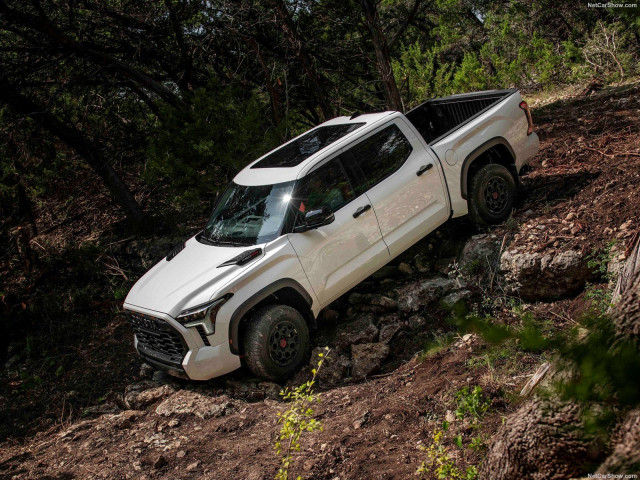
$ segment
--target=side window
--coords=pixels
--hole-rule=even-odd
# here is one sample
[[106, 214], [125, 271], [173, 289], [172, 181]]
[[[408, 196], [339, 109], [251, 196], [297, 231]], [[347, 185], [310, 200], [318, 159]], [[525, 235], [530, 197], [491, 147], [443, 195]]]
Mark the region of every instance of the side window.
[[356, 145], [343, 154], [347, 156], [344, 160], [352, 174], [357, 178], [364, 174], [364, 180], [356, 185], [356, 192], [360, 194], [378, 183], [401, 167], [412, 151], [411, 144], [396, 125], [391, 125]]
[[300, 181], [300, 185], [295, 196], [296, 200], [295, 208], [304, 213], [305, 212], [318, 209], [324, 206], [328, 207], [335, 212], [355, 197], [351, 184], [341, 164], [338, 159], [334, 159], [308, 175]]

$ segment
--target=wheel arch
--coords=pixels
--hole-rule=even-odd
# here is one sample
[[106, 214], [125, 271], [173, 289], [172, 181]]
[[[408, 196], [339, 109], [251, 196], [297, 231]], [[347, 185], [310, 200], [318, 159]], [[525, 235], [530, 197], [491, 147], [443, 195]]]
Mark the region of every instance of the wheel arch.
[[292, 279], [287, 279], [278, 280], [255, 293], [239, 306], [232, 315], [229, 325], [229, 339], [230, 349], [233, 354], [239, 355], [242, 353], [241, 348], [241, 329], [242, 323], [248, 319], [255, 309], [268, 304], [281, 304], [291, 306], [300, 312], [305, 319], [310, 328], [315, 328], [316, 324], [314, 315], [311, 308], [313, 301], [311, 296], [300, 283]]
[[461, 195], [466, 201], [468, 198], [468, 193], [469, 181], [475, 171], [486, 164], [493, 163], [501, 164], [510, 170], [513, 176], [515, 181], [518, 182], [518, 176], [516, 166], [516, 156], [515, 152], [507, 140], [503, 137], [495, 137], [480, 145], [469, 154], [463, 162], [461, 170]]

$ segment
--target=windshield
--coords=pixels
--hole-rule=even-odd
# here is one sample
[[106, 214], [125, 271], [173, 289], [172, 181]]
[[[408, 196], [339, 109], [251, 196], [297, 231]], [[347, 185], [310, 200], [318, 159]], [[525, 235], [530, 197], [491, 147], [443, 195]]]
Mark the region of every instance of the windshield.
[[202, 241], [214, 244], [228, 244], [242, 246], [259, 244], [273, 240], [280, 234], [291, 195], [294, 181], [272, 185], [250, 186], [243, 186], [232, 183], [224, 193], [213, 212], [201, 236]]

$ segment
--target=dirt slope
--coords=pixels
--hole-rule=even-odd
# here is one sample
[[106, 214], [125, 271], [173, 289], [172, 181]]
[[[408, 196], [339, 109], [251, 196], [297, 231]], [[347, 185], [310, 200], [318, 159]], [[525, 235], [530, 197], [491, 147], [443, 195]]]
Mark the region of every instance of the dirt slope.
[[[201, 384], [173, 382], [161, 376], [145, 385], [154, 392], [134, 409], [124, 406], [124, 386], [142, 382], [122, 318], [103, 328], [87, 360], [94, 378], [83, 381], [109, 382], [111, 393], [85, 417], [52, 424], [47, 430], [25, 439], [6, 440], [0, 447], [0, 476], [8, 478], [107, 478], [225, 478], [272, 479], [278, 466], [273, 447], [278, 428], [276, 413], [284, 408], [274, 385], [259, 385], [244, 371], [227, 378]], [[495, 351], [474, 337], [456, 340], [423, 360], [415, 356], [428, 342], [453, 330], [442, 321], [447, 312], [436, 307], [419, 311], [425, 321], [420, 331], [400, 332], [390, 343], [392, 353], [379, 372], [369, 375], [366, 380], [331, 386], [320, 383], [321, 402], [315, 410], [325, 429], [303, 437], [303, 450], [296, 459], [294, 472], [313, 479], [411, 478], [426, 454], [417, 446], [431, 444], [433, 429], [452, 417], [457, 401], [454, 394], [463, 386], [481, 386], [490, 407], [477, 429], [466, 421], [454, 421], [445, 442], [454, 462], [462, 468], [481, 462], [483, 449], [456, 448], [453, 437], [459, 433], [465, 446], [476, 436], [488, 443], [504, 417], [519, 406], [518, 392], [545, 358], [545, 352], [533, 354], [511, 349]], [[524, 194], [512, 220], [491, 230], [506, 248], [517, 246], [535, 251], [574, 248], [586, 254], [615, 240], [617, 256], [623, 257], [637, 230], [640, 207], [640, 86], [636, 84], [603, 91], [589, 98], [559, 100], [534, 111], [543, 149], [522, 181]], [[473, 231], [461, 220], [444, 227], [397, 261], [408, 261], [418, 252], [435, 251], [446, 259], [432, 267], [444, 270]], [[553, 302], [529, 304], [525, 307], [557, 329], [573, 322], [585, 304], [585, 296], [581, 292], [574, 297]], [[506, 324], [520, 321], [500, 290], [473, 285], [472, 308], [488, 308]], [[19, 412], [22, 393], [8, 385], [0, 398], [3, 412]], [[354, 318], [364, 314], [343, 299], [335, 305], [339, 318]], [[366, 282], [358, 291], [385, 294], [389, 289], [389, 283]], [[335, 325], [318, 331], [317, 344], [323, 345], [332, 341]], [[105, 355], [99, 339], [112, 338], [114, 355]], [[171, 399], [180, 400], [184, 411], [177, 413]], [[414, 269], [410, 279], [419, 281], [421, 274]], [[94, 376], [103, 371], [107, 372], [103, 378]], [[458, 236], [462, 243], [450, 240]]]

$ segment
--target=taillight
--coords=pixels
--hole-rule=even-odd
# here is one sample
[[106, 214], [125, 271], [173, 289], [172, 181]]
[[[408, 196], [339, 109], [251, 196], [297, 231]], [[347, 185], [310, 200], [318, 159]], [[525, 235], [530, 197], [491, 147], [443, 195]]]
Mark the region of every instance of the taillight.
[[534, 126], [531, 113], [529, 109], [528, 105], [526, 101], [521, 101], [519, 105], [519, 106], [525, 113], [527, 120], [528, 124], [527, 135], [530, 135], [534, 130]]

